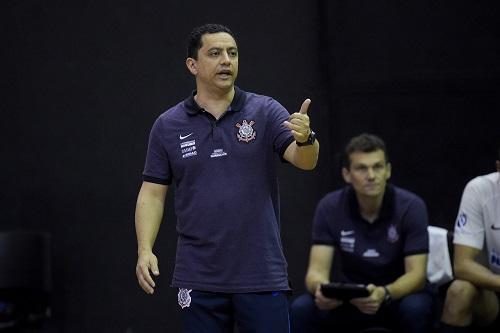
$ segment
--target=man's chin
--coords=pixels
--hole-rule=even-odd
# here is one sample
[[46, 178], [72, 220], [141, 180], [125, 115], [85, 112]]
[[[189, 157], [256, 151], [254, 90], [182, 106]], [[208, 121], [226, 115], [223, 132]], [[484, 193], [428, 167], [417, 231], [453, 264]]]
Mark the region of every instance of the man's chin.
[[367, 197], [377, 197], [381, 195], [382, 195], [382, 191], [381, 191], [378, 189], [374, 189], [372, 190], [365, 190], [363, 191], [363, 195]]
[[230, 91], [234, 86], [234, 81], [230, 80], [226, 81], [220, 81], [216, 83], [217, 88], [224, 91]]

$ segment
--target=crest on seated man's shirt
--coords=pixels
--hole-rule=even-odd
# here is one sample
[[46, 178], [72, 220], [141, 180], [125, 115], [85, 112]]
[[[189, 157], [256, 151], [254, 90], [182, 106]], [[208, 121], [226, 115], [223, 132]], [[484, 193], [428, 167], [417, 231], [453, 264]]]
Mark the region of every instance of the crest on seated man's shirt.
[[388, 229], [387, 237], [387, 241], [391, 243], [395, 243], [396, 242], [399, 240], [399, 235], [397, 229], [395, 225], [390, 225]]

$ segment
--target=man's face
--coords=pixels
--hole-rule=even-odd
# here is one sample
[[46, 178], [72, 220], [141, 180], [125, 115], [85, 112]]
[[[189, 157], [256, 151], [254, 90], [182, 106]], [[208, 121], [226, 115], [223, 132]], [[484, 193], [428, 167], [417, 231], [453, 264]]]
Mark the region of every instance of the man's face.
[[349, 155], [350, 163], [349, 169], [345, 168], [342, 169], [343, 178], [347, 183], [351, 184], [358, 195], [369, 197], [375, 197], [383, 195], [386, 184], [391, 175], [391, 164], [386, 162], [384, 153], [381, 149], [376, 151], [367, 153], [363, 152], [354, 152]]
[[215, 87], [224, 90], [228, 90], [233, 87], [238, 73], [238, 51], [236, 43], [232, 36], [227, 33], [219, 32], [220, 33], [206, 34], [202, 36], [202, 46], [198, 51], [198, 59], [188, 58], [186, 63], [191, 73], [196, 76], [197, 84], [199, 85], [198, 89], [209, 88]]

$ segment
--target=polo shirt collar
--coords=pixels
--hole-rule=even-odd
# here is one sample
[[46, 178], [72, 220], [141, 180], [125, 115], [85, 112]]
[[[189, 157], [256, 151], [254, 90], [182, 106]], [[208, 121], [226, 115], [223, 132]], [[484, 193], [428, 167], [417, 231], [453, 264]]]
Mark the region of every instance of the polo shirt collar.
[[[193, 116], [201, 113], [205, 111], [201, 106], [199, 106], [194, 98], [197, 92], [195, 89], [192, 93], [185, 101], [185, 105], [186, 109], [185, 109], [188, 114]], [[244, 92], [235, 85], [235, 93], [232, 101], [228, 110], [229, 111], [240, 111], [243, 107], [246, 97]]]
[[[394, 209], [395, 193], [393, 186], [387, 183], [384, 195], [380, 212], [378, 218], [373, 222], [377, 222], [381, 220], [390, 220], [392, 217]], [[359, 204], [356, 195], [355, 191], [352, 186], [348, 186], [348, 207], [350, 214], [353, 218], [359, 219], [365, 221], [365, 219], [361, 216], [359, 208]]]

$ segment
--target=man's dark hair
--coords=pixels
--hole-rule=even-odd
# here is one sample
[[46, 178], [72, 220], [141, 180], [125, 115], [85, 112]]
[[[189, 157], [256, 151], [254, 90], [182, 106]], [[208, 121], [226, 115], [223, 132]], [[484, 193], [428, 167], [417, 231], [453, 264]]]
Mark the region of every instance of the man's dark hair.
[[187, 57], [192, 58], [197, 60], [198, 56], [198, 52], [202, 46], [202, 36], [206, 34], [210, 34], [222, 32], [227, 33], [232, 36], [235, 41], [236, 41], [235, 35], [233, 33], [228, 27], [218, 24], [204, 24], [204, 25], [194, 28], [191, 32], [188, 37], [187, 52]]
[[387, 150], [386, 146], [383, 140], [379, 137], [375, 135], [366, 133], [363, 133], [359, 135], [350, 139], [344, 150], [344, 154], [342, 163], [345, 168], [349, 169], [351, 161], [350, 160], [350, 156], [352, 153], [359, 152], [370, 153], [381, 149], [384, 153], [386, 163], [389, 162]]

